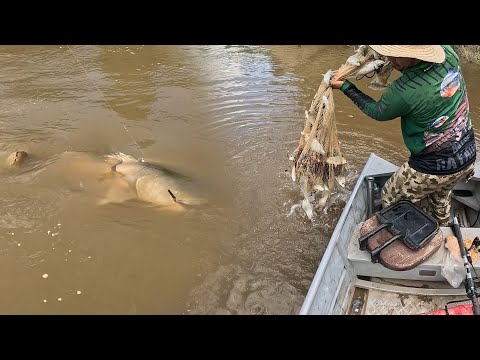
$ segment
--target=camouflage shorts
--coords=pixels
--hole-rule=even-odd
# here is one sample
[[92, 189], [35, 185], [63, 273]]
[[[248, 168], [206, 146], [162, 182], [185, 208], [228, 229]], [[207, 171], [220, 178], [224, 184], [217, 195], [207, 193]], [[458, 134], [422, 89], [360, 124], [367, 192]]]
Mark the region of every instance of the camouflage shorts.
[[452, 190], [456, 183], [463, 178], [467, 181], [474, 175], [475, 163], [473, 163], [466, 168], [456, 173], [448, 175], [431, 175], [419, 172], [410, 167], [407, 161], [385, 184], [382, 190], [382, 200], [384, 208], [400, 200], [408, 200], [424, 209], [436, 218], [441, 226], [448, 225], [450, 214], [450, 203]]

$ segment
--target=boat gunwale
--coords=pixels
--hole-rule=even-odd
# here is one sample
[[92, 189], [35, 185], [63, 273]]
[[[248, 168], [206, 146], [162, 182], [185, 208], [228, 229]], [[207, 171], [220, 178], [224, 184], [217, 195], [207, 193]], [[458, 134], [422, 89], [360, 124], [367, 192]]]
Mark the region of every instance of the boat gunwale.
[[298, 315], [307, 315], [312, 305], [325, 272], [338, 241], [340, 233], [342, 230], [346, 219], [350, 211], [364, 180], [365, 176], [369, 173], [371, 164], [379, 158], [375, 153], [371, 153], [360, 174], [349, 198], [337, 222], [337, 224], [330, 238], [329, 242], [320, 262], [319, 266], [315, 274]]

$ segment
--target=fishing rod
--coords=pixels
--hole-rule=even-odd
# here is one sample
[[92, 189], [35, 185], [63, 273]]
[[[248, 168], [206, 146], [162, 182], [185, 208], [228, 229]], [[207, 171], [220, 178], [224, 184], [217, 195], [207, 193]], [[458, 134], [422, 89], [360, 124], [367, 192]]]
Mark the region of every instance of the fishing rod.
[[[95, 88], [98, 92], [101, 95], [112, 112], [115, 112], [109, 101], [107, 99], [103, 93], [99, 88], [95, 82], [89, 75], [89, 74], [75, 53], [69, 45], [67, 45], [67, 47], [77, 62], [83, 70], [87, 77], [92, 83]], [[123, 127], [123, 128], [127, 134], [136, 146], [137, 150], [141, 153], [141, 157], [140, 159], [143, 163], [145, 156], [145, 155], [143, 151], [136, 141], [127, 128], [126, 124], [121, 121], [120, 122]]]
[[456, 236], [462, 257], [466, 271], [466, 276], [465, 287], [467, 296], [472, 302], [472, 309], [474, 315], [480, 315], [480, 308], [478, 304], [478, 295], [476, 291], [476, 286], [473, 280], [471, 271], [471, 267], [468, 254], [464, 244], [458, 220], [456, 216], [454, 216], [452, 226], [455, 237]]

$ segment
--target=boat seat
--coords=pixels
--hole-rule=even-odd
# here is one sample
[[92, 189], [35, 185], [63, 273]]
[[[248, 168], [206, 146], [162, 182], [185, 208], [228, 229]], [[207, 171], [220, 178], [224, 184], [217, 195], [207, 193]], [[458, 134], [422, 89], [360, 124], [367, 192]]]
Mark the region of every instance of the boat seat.
[[[349, 243], [347, 256], [357, 276], [378, 277], [396, 279], [418, 280], [429, 281], [447, 281], [441, 274], [441, 270], [445, 261], [448, 250], [446, 249], [444, 240], [449, 236], [454, 235], [451, 227], [439, 227], [438, 239], [432, 238], [430, 245], [438, 248], [433, 254], [415, 266], [411, 267], [411, 262], [404, 260], [395, 258], [394, 248], [390, 248], [393, 244], [383, 250], [382, 253], [389, 248], [393, 252], [390, 256], [394, 259], [392, 263], [387, 259], [387, 264], [393, 268], [388, 268], [380, 262], [373, 263], [369, 252], [360, 250], [358, 239], [361, 237], [361, 227], [365, 222], [358, 224]], [[462, 227], [461, 232], [464, 240], [473, 239], [477, 236], [480, 236], [480, 228], [466, 228]], [[480, 260], [473, 264], [475, 270], [480, 273]], [[405, 266], [404, 270], [397, 269], [391, 264], [401, 264], [400, 268]], [[438, 240], [439, 245], [435, 245]], [[379, 260], [384, 261], [383, 257]]]
[[[389, 269], [400, 271], [412, 269], [434, 254], [439, 248], [444, 238], [442, 232], [436, 224], [438, 230], [434, 236], [422, 247], [416, 250], [413, 250], [406, 246], [403, 241], [399, 239], [395, 240], [389, 245], [382, 249], [376, 256], [379, 262]], [[376, 250], [381, 249], [382, 245], [398, 237], [387, 226], [370, 237], [367, 247], [373, 259]], [[371, 218], [365, 221], [360, 229], [360, 236], [363, 237], [376, 229], [381, 228], [381, 223], [375, 214]]]

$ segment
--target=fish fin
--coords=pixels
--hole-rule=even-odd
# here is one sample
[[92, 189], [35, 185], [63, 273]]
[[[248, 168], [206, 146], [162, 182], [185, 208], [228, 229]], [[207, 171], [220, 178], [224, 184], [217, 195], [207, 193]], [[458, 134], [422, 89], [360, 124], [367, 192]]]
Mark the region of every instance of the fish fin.
[[105, 160], [109, 163], [114, 163], [118, 164], [122, 162], [133, 161], [139, 161], [135, 157], [125, 154], [121, 152], [118, 152], [106, 155], [105, 156]]
[[112, 203], [121, 203], [126, 201], [135, 199], [137, 198], [136, 193], [131, 190], [130, 186], [126, 182], [121, 179], [115, 178], [117, 179], [112, 179], [112, 184], [107, 191], [104, 197], [97, 202], [98, 206], [104, 205]]

